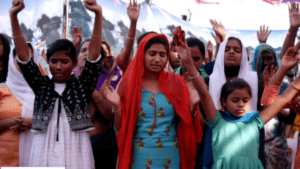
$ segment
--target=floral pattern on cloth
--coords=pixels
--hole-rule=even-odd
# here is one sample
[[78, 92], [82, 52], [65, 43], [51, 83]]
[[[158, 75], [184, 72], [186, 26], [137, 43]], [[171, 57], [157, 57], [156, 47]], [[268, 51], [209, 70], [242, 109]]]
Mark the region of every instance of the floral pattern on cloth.
[[180, 165], [179, 144], [175, 126], [176, 126], [175, 113], [173, 106], [167, 98], [161, 93], [154, 94], [144, 89], [142, 91], [142, 100], [140, 106], [138, 118], [136, 126], [135, 134], [133, 140], [133, 148], [131, 168], [134, 169], [138, 168], [149, 169], [153, 168], [156, 169], [166, 169], [170, 168], [179, 169]]

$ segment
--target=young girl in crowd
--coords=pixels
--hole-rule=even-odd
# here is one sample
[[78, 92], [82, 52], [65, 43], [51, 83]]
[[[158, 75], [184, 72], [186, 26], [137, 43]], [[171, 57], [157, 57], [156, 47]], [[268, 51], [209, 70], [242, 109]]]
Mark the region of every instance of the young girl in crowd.
[[35, 133], [33, 140], [32, 148], [30, 153], [29, 166], [44, 166], [42, 167], [53, 166], [65, 167], [68, 169], [94, 168], [94, 160], [88, 131], [94, 128], [90, 119], [89, 106], [89, 99], [95, 88], [98, 76], [102, 67], [100, 61], [100, 44], [96, 42], [101, 39], [102, 27], [102, 9], [96, 2], [96, 0], [84, 0], [85, 7], [96, 14], [94, 28], [91, 40], [86, 65], [81, 75], [78, 79], [71, 74], [76, 64], [76, 50], [73, 44], [68, 40], [58, 40], [51, 45], [47, 51], [47, 59], [49, 63], [50, 70], [53, 76], [51, 80], [47, 77], [42, 76], [37, 65], [31, 60], [27, 45], [21, 31], [18, 21], [17, 15], [25, 6], [22, 0], [14, 0], [12, 8], [10, 10], [11, 21], [14, 40], [19, 66], [25, 79], [35, 94], [34, 110], [33, 115], [32, 129]]
[[[288, 88], [286, 90], [277, 101], [266, 109], [260, 112], [249, 112], [251, 103], [252, 91], [248, 83], [244, 79], [237, 78], [230, 80], [222, 86], [219, 103], [224, 109], [224, 111], [218, 111], [215, 106], [212, 98], [210, 94], [207, 90], [204, 79], [202, 79], [193, 64], [187, 44], [184, 44], [180, 47], [178, 47], [183, 60], [187, 66], [190, 75], [201, 97], [207, 120], [207, 124], [211, 132], [206, 133], [205, 149], [204, 154], [205, 163], [204, 168], [264, 168], [262, 162], [259, 158], [260, 141], [259, 136], [259, 132], [269, 120], [275, 116], [286, 104], [290, 102], [293, 97], [300, 89], [300, 77]], [[285, 58], [295, 58], [298, 53], [296, 50], [295, 52], [286, 54]], [[286, 59], [286, 62], [296, 62]]]
[[256, 72], [250, 70], [247, 58], [247, 54], [246, 50], [241, 41], [237, 38], [233, 37], [228, 37], [230, 38], [224, 40], [221, 44], [218, 52], [215, 64], [213, 69], [213, 73], [209, 77], [205, 78], [206, 83], [208, 86], [210, 94], [213, 100], [214, 104], [217, 109], [221, 109], [221, 104], [219, 101], [222, 86], [227, 82], [232, 79], [238, 77], [243, 79], [250, 85], [253, 97], [251, 99], [250, 111], [257, 111], [258, 95], [258, 81]]
[[[117, 131], [119, 155], [118, 162], [118, 168], [122, 169], [133, 168], [180, 168], [193, 168], [195, 164], [196, 146], [196, 137], [193, 122], [194, 115], [191, 104], [189, 92], [183, 78], [178, 75], [172, 73], [168, 73], [163, 70], [169, 58], [169, 44], [167, 38], [161, 34], [149, 34], [142, 39], [138, 47], [137, 54], [127, 69], [120, 84], [118, 91], [119, 95], [112, 88], [107, 86], [103, 96], [114, 105], [114, 124]], [[198, 131], [201, 132], [201, 127], [199, 126]]]

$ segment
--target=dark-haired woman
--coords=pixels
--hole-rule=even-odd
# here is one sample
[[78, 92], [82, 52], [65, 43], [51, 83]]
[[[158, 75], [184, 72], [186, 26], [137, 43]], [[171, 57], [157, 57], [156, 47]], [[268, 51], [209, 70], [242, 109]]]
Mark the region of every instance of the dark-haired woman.
[[9, 60], [10, 46], [9, 42], [3, 34], [0, 34], [0, 92], [0, 143], [1, 141], [0, 148], [0, 167], [6, 167], [19, 166], [19, 140], [20, 134], [12, 132], [9, 128], [23, 122], [24, 119], [21, 117], [22, 106], [19, 101], [15, 98], [9, 89], [6, 83], [7, 75], [8, 64]]
[[[168, 168], [177, 169], [175, 168], [189, 169], [193, 168], [195, 164], [196, 146], [196, 141], [195, 129], [193, 125], [194, 114], [192, 108], [189, 92], [184, 80], [182, 77], [173, 73], [168, 73], [163, 70], [166, 65], [169, 58], [169, 44], [167, 38], [161, 34], [149, 34], [141, 40], [136, 55], [125, 73], [118, 89], [119, 96], [112, 88], [107, 86], [103, 96], [114, 105], [114, 111], [115, 115], [114, 122], [115, 127], [118, 132], [118, 147], [119, 151], [118, 166], [119, 169], [138, 168], [155, 168], [157, 169]], [[197, 129], [201, 132], [200, 123]]]
[[33, 91], [35, 95], [32, 129], [35, 133], [29, 159], [29, 166], [54, 167], [64, 167], [67, 169], [91, 169], [95, 168], [94, 163], [93, 154], [90, 142], [89, 131], [93, 130], [93, 124], [90, 119], [89, 99], [96, 86], [97, 78], [99, 76], [102, 67], [100, 61], [100, 45], [97, 41], [101, 41], [102, 25], [102, 8], [97, 4], [96, 0], [85, 0], [84, 3], [87, 9], [95, 13], [95, 24], [90, 45], [89, 54], [87, 58], [85, 69], [82, 71], [82, 75], [78, 79], [71, 74], [76, 64], [76, 50], [72, 42], [68, 40], [58, 40], [51, 45], [47, 51], [47, 59], [49, 63], [50, 70], [53, 77], [51, 80], [47, 77], [42, 76], [37, 65], [33, 63], [19, 25], [17, 15], [25, 6], [23, 0], [14, 0], [10, 12], [12, 28], [16, 50], [18, 63], [25, 79]]

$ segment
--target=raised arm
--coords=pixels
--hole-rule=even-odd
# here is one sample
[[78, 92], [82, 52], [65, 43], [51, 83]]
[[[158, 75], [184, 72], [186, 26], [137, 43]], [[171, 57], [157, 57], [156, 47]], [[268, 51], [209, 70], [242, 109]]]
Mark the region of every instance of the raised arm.
[[[271, 85], [280, 85], [283, 79], [287, 72], [297, 64], [299, 59], [297, 55], [298, 53], [298, 49], [294, 47], [290, 47], [285, 54], [282, 59], [280, 68], [278, 70], [274, 75], [273, 77], [268, 80], [268, 84]], [[265, 75], [263, 76], [267, 78], [270, 76], [268, 72], [267, 74], [268, 67], [266, 67], [263, 73]], [[270, 73], [273, 73], [274, 66], [272, 66], [271, 69]]]
[[266, 43], [268, 38], [268, 37], [272, 31], [273, 30], [268, 31], [268, 25], [266, 30], [265, 28], [265, 25], [261, 26], [260, 25], [260, 29], [261, 30], [257, 31], [257, 36], [259, 43]]
[[23, 0], [13, 0], [11, 9], [10, 10], [11, 28], [12, 26], [13, 39], [15, 46], [16, 51], [18, 58], [22, 61], [28, 61], [30, 56], [27, 44], [21, 30], [17, 16], [19, 12], [21, 12], [25, 7]]
[[281, 60], [284, 54], [285, 54], [289, 47], [293, 47], [295, 42], [295, 37], [296, 39], [298, 29], [300, 25], [300, 18], [299, 7], [299, 3], [297, 2], [292, 2], [290, 6], [289, 4], [289, 14], [290, 26], [288, 32], [284, 41], [284, 43], [280, 55], [279, 53], [279, 57]]
[[136, 35], [136, 31], [137, 23], [139, 17], [140, 5], [137, 5], [137, 1], [135, 0], [130, 0], [130, 3], [128, 7], [127, 8], [127, 14], [130, 20], [130, 26], [129, 31], [126, 42], [124, 50], [118, 55], [118, 57], [123, 64], [128, 65], [132, 59], [133, 47]]
[[[300, 89], [300, 77], [298, 77], [283, 93], [278, 100], [277, 100], [270, 106], [266, 109], [261, 112], [261, 116], [264, 122], [265, 123], [266, 123], [270, 120], [282, 110], [285, 106], [288, 103], [292, 100], [295, 95]], [[286, 65], [288, 65], [292, 66], [293, 62], [293, 61], [296, 57], [297, 62], [296, 60], [296, 64], [298, 61], [297, 57], [298, 51], [296, 50], [289, 49], [287, 53], [284, 57], [286, 59], [285, 62], [289, 62], [287, 61], [290, 60], [289, 63], [284, 63], [287, 64], [282, 66], [287, 67]], [[274, 81], [275, 77], [270, 81]], [[275, 75], [278, 73], [279, 69]], [[281, 82], [280, 80], [278, 83]]]
[[[102, 9], [100, 5], [98, 5], [96, 0], [84, 0], [84, 4], [87, 9], [95, 13], [95, 16], [94, 29], [92, 34], [90, 43], [89, 48], [89, 54], [88, 58], [90, 61], [94, 61], [95, 60], [99, 57], [101, 48], [102, 34]], [[102, 57], [104, 57], [103, 55]]]
[[210, 18], [210, 22], [216, 35], [215, 35], [212, 33], [211, 33], [214, 38], [216, 42], [216, 48], [215, 57], [216, 59], [217, 55], [220, 45], [220, 43], [224, 41], [226, 37], [226, 33], [227, 35], [225, 28], [221, 23], [220, 21], [220, 24], [215, 21], [211, 19]]
[[215, 107], [212, 99], [207, 89], [207, 85], [205, 83], [204, 79], [202, 78], [194, 65], [191, 55], [190, 50], [186, 42], [183, 42], [179, 47], [176, 43], [176, 49], [182, 60], [186, 66], [189, 74], [189, 76], [193, 83], [200, 96], [201, 100], [207, 120], [210, 121], [216, 116], [217, 111]]
[[78, 55], [79, 51], [80, 53], [79, 49], [82, 41], [82, 29], [80, 26], [79, 28], [75, 26], [72, 30], [73, 43], [76, 49]]
[[213, 61], [213, 45], [211, 41], [208, 41], [207, 46], [208, 60], [208, 62], [206, 63]]

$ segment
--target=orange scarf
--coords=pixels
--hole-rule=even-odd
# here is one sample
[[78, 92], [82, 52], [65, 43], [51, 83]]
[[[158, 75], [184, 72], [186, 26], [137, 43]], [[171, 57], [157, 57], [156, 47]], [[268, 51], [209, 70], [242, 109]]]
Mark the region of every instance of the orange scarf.
[[[152, 38], [160, 36], [167, 38], [164, 34], [149, 34], [140, 42], [136, 56], [129, 65], [118, 88], [118, 92], [121, 98], [121, 127], [117, 136], [118, 140], [119, 155], [118, 164], [118, 169], [130, 169], [132, 149], [133, 133], [136, 125], [142, 94], [142, 75], [144, 71], [144, 60], [145, 46]], [[172, 103], [176, 113], [180, 118], [177, 128], [177, 132], [179, 143], [181, 169], [193, 169], [195, 164], [196, 150], [196, 141], [199, 140], [199, 137], [196, 138], [195, 130], [193, 124], [193, 118], [190, 111], [190, 106], [191, 102], [188, 88], [183, 78], [177, 74], [165, 72], [163, 68], [159, 75], [159, 87], [162, 92]], [[199, 120], [194, 120], [199, 132], [197, 134], [202, 135]]]

